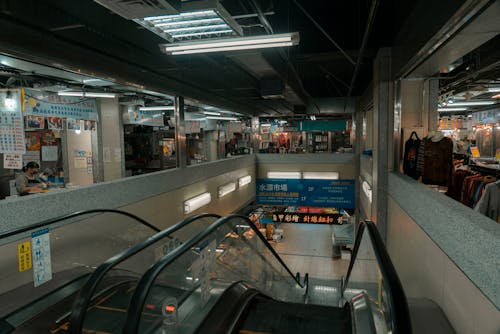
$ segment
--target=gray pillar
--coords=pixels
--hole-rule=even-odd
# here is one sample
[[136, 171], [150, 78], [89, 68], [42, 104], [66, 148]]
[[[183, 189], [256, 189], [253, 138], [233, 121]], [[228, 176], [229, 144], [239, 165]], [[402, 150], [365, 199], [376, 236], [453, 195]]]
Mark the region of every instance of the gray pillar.
[[175, 119], [176, 149], [176, 154], [177, 168], [185, 168], [187, 165], [187, 159], [186, 136], [185, 132], [184, 111], [184, 98], [181, 96], [175, 96], [175, 106], [174, 115]]
[[423, 96], [424, 113], [427, 117], [426, 118], [427, 127], [429, 131], [436, 131], [438, 128], [438, 116], [437, 107], [439, 95], [439, 79], [430, 79], [425, 81], [424, 86], [424, 98]]
[[374, 77], [373, 81], [374, 109], [374, 116], [373, 128], [374, 132], [373, 171], [373, 189], [372, 218], [376, 223], [383, 240], [386, 241], [387, 231], [387, 193], [388, 183], [389, 161], [392, 161], [393, 138], [392, 137], [394, 124], [393, 121], [393, 101], [394, 101], [391, 77], [391, 50], [387, 48], [380, 49], [374, 62]]

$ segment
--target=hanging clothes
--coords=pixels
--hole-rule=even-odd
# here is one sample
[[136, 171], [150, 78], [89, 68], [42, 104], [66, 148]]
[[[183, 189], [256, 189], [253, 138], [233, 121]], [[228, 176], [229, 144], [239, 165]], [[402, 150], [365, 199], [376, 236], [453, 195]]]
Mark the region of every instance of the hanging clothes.
[[423, 149], [423, 169], [420, 174], [422, 175], [422, 182], [426, 184], [432, 184], [445, 186], [449, 186], [451, 182], [453, 163], [452, 159], [453, 143], [451, 139], [446, 137], [433, 136], [433, 137], [423, 139], [420, 148]]
[[418, 179], [417, 166], [418, 152], [420, 145], [421, 141], [416, 132], [414, 130], [410, 136], [410, 137], [405, 143], [404, 151], [403, 170], [405, 174], [415, 179]]
[[481, 198], [474, 208], [474, 209], [482, 214], [487, 216], [497, 222], [500, 222], [500, 181], [489, 183], [485, 188], [484, 192]]

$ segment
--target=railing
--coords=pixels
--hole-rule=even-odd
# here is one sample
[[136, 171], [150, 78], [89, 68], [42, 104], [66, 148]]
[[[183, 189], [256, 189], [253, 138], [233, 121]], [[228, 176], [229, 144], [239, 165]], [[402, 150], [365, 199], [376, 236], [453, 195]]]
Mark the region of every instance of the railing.
[[[160, 296], [154, 292], [166, 287], [175, 287], [184, 291], [181, 301], [175, 298], [166, 303], [179, 304], [175, 308], [182, 326], [193, 328], [198, 326], [225, 289], [231, 284], [243, 279], [259, 288], [262, 292], [274, 297], [282, 297], [283, 290], [292, 293], [297, 285], [304, 288], [252, 222], [246, 216], [232, 215], [219, 219], [187, 242], [181, 245], [171, 253], [163, 257], [142, 276], [135, 290], [129, 305], [126, 323], [123, 332], [126, 334], [139, 333], [150, 330], [144, 316], [151, 317], [151, 309], [163, 309], [165, 300], [169, 300], [169, 296]], [[147, 312], [143, 312], [148, 304]]]
[[[173, 239], [173, 235], [182, 245], [182, 240], [179, 240], [175, 234], [176, 232], [204, 219], [211, 218], [216, 219], [221, 217], [215, 214], [200, 214], [188, 218], [152, 236], [140, 243], [110, 258], [97, 268], [91, 275], [81, 289], [74, 303], [69, 324], [69, 329], [70, 333], [81, 333], [84, 323], [85, 316], [90, 304], [96, 295], [99, 285], [110, 271], [116, 268], [121, 264], [142, 252], [151, 251], [151, 246], [157, 244], [166, 238]], [[154, 263], [155, 259], [153, 256], [150, 262], [143, 262], [145, 268]], [[195, 229], [205, 229], [206, 225], [199, 224]], [[193, 231], [189, 231], [185, 233], [186, 237], [191, 235]], [[162, 254], [173, 249], [162, 249]], [[173, 246], [178, 246], [175, 242]]]
[[[364, 291], [369, 297], [383, 312], [385, 316], [385, 325], [390, 333], [411, 333], [412, 329], [408, 306], [403, 288], [399, 279], [375, 224], [369, 220], [361, 223], [356, 234], [357, 236], [347, 274], [342, 287], [342, 297], [346, 299], [360, 291]], [[358, 266], [364, 268], [358, 271]]]

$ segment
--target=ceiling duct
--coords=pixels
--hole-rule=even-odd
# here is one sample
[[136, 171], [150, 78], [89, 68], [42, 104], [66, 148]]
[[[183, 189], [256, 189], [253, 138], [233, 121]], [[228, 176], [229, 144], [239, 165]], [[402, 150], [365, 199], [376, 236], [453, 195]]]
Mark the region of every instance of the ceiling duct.
[[96, 2], [123, 17], [130, 20], [152, 16], [172, 14], [177, 14], [181, 4], [181, 0], [168, 0], [170, 1], [162, 0], [95, 0]]
[[280, 79], [264, 79], [260, 80], [260, 93], [262, 98], [267, 99], [279, 99], [284, 98], [284, 85], [282, 80]]

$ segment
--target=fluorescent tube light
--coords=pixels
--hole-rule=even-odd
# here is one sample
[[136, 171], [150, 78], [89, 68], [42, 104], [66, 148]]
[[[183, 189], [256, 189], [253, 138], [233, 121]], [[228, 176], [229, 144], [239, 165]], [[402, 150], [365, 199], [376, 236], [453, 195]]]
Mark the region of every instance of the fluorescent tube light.
[[437, 108], [438, 113], [439, 112], [454, 111], [464, 111], [468, 109], [465, 107], [453, 107], [451, 108]]
[[211, 52], [231, 50], [251, 49], [295, 45], [299, 43], [299, 37], [298, 33], [290, 33], [286, 34], [282, 34], [258, 36], [253, 36], [238, 38], [226, 38], [188, 42], [165, 44], [161, 45], [162, 50], [168, 54], [181, 54], [207, 52]]
[[172, 34], [172, 37], [178, 38], [195, 36], [208, 35], [219, 34], [223, 33], [232, 32], [232, 30], [226, 29], [222, 30], [213, 31], [201, 32], [192, 33], [180, 34]]
[[249, 184], [252, 180], [252, 179], [251, 175], [245, 175], [247, 176], [240, 177], [238, 180], [239, 187], [245, 186], [245, 185]]
[[150, 107], [140, 107], [139, 110], [144, 111], [156, 111], [169, 110], [173, 110], [176, 108], [173, 106], [152, 106]]
[[212, 29], [223, 28], [228, 29], [229, 27], [228, 25], [224, 23], [225, 24], [207, 25], [200, 26], [186, 27], [177, 28], [167, 29], [163, 30], [167, 32], [169, 32], [167, 33], [186, 31], [192, 31], [199, 30]]
[[236, 184], [235, 182], [231, 182], [219, 187], [218, 188], [218, 196], [219, 198], [224, 196], [236, 190]]
[[184, 213], [187, 214], [201, 207], [210, 203], [211, 201], [211, 195], [209, 192], [205, 192], [195, 197], [189, 199], [184, 202]]
[[155, 28], [156, 27], [168, 27], [183, 26], [191, 24], [206, 23], [223, 23], [224, 21], [220, 18], [209, 18], [207, 19], [192, 20], [180, 21], [173, 21], [154, 23]]
[[337, 172], [303, 172], [302, 174], [302, 178], [305, 179], [320, 179], [335, 180], [339, 179], [339, 173]]
[[500, 87], [490, 87], [489, 89], [488, 87], [488, 92], [500, 92]]
[[477, 106], [490, 105], [496, 103], [493, 101], [471, 101], [467, 102], [456, 102], [452, 105], [455, 106]]
[[220, 116], [221, 114], [220, 112], [204, 111], [203, 114], [207, 115], [216, 116]]
[[270, 171], [268, 172], [267, 173], [267, 178], [272, 179], [300, 179], [301, 177], [301, 172], [290, 172], [274, 171]]
[[207, 119], [220, 120], [236, 121], [239, 119], [235, 117], [213, 116], [208, 116], [206, 117]]
[[115, 98], [117, 94], [111, 93], [101, 93], [93, 92], [73, 91], [59, 91], [57, 94], [60, 96], [64, 96], [85, 97], [91, 97], [110, 98]]

